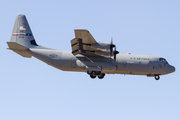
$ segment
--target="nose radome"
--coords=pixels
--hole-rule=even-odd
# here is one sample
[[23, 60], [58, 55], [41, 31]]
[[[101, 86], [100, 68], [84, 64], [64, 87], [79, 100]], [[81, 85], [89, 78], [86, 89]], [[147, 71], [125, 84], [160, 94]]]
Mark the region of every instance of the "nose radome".
[[170, 66], [169, 71], [170, 69], [171, 74], [173, 72], [175, 72], [175, 67], [174, 66]]

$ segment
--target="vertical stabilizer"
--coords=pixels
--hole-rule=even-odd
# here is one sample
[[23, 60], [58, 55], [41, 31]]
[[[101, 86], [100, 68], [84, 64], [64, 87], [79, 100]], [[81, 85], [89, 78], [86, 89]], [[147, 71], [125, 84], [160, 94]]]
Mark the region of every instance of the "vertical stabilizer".
[[37, 45], [32, 33], [29, 25], [25, 15], [18, 15], [16, 18], [14, 25], [10, 42], [15, 42], [25, 47], [30, 48], [34, 47], [35, 46], [39, 46]]

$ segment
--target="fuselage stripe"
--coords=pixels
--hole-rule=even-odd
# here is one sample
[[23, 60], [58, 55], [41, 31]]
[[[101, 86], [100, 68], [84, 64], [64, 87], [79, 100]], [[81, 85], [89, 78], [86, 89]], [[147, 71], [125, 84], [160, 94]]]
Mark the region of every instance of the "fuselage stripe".
[[11, 35], [16, 36], [32, 36], [32, 34], [28, 33], [14, 33]]

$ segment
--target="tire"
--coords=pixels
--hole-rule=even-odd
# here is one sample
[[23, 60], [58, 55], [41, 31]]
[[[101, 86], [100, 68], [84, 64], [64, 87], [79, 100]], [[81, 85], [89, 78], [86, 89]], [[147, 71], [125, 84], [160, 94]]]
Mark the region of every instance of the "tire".
[[158, 75], [156, 75], [154, 76], [156, 80], [159, 80], [160, 78], [160, 76]]
[[97, 77], [92, 74], [90, 74], [90, 76], [93, 80], [94, 79], [96, 78]]
[[106, 74], [102, 73], [98, 76], [99, 79], [103, 79], [105, 75]]

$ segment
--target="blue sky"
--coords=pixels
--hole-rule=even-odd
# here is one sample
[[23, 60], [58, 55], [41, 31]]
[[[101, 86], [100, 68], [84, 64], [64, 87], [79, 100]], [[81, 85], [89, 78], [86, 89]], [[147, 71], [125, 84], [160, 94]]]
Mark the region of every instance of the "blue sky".
[[[46, 120], [57, 120], [61, 119], [66, 120], [111, 120], [109, 119], [118, 120], [120, 119], [127, 120], [135, 119], [140, 120], [160, 120], [180, 120], [180, 98], [179, 94], [180, 88], [179, 70], [180, 64], [179, 62], [180, 58], [178, 53], [180, 44], [179, 40], [180, 36], [180, 7], [180, 2], [177, 0], [166, 1], [168, 0], [136, 0], [118, 1], [114, 0], [108, 1], [101, 0], [97, 1], [93, 0], [90, 1], [76, 0], [63, 1], [59, 0], [44, 1], [30, 0], [6, 0], [1, 3], [0, 12], [1, 10], [1, 33], [0, 48], [1, 52], [0, 87], [0, 118], [3, 120], [37, 120], [41, 119]], [[10, 38], [15, 19], [18, 14], [25, 14], [28, 20], [37, 43], [44, 46], [58, 49], [71, 51], [70, 40], [74, 39], [74, 29], [88, 29], [97, 41], [105, 42], [109, 43], [112, 35], [119, 52], [122, 53], [143, 54], [161, 56], [167, 59], [170, 64], [176, 66], [176, 72], [168, 75], [162, 76], [158, 82], [152, 78], [144, 76], [122, 75], [108, 75], [102, 80], [97, 79], [93, 80], [85, 73], [65, 72], [52, 67], [34, 58], [24, 58], [13, 52], [7, 49], [7, 42]]]

